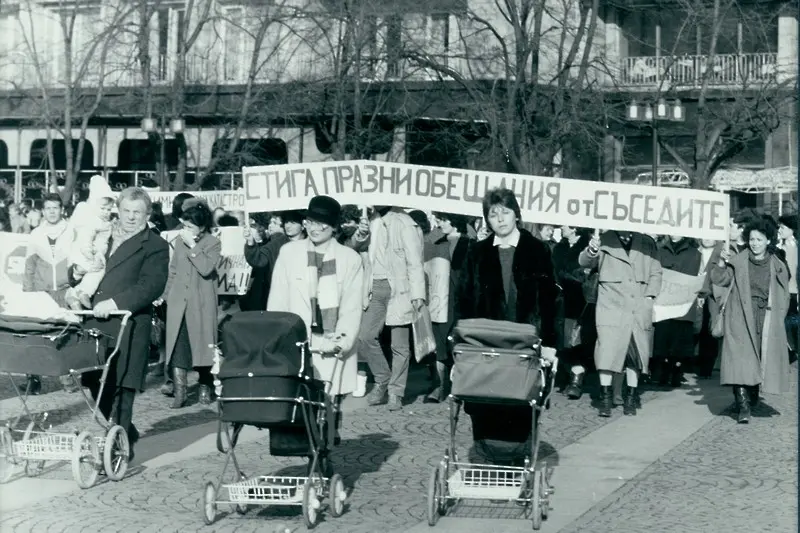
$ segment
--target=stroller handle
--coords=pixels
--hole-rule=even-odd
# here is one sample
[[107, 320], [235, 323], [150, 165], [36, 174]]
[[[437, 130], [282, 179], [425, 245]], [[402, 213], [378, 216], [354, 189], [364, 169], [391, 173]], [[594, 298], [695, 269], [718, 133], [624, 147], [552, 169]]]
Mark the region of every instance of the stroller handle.
[[[122, 316], [122, 321], [121, 328], [122, 330], [126, 326], [128, 321], [132, 315], [131, 311], [125, 310], [110, 311], [109, 314], [111, 316]], [[78, 316], [84, 316], [93, 317], [95, 313], [91, 310], [85, 310], [81, 311], [72, 311], [72, 313]]]

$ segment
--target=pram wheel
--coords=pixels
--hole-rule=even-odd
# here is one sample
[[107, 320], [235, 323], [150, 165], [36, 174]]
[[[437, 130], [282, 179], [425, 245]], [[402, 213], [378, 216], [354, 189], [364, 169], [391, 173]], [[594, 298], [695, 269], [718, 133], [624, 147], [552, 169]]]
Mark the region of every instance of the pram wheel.
[[100, 458], [97, 442], [92, 435], [84, 431], [77, 436], [73, 444], [72, 471], [73, 477], [80, 488], [85, 489], [91, 488], [95, 484], [99, 474]]
[[332, 517], [340, 517], [344, 512], [344, 504], [347, 496], [342, 478], [339, 474], [334, 474], [330, 479], [329, 483], [330, 489], [330, 509]]
[[212, 482], [208, 482], [205, 486], [203, 498], [203, 518], [206, 525], [212, 525], [216, 519], [217, 513], [217, 507], [216, 500], [217, 490], [215, 486]]
[[534, 530], [538, 530], [541, 528], [543, 516], [544, 515], [541, 504], [542, 492], [542, 474], [541, 470], [535, 470], [533, 477], [533, 485], [531, 493], [531, 510], [532, 526]]
[[127, 470], [130, 450], [128, 436], [125, 430], [119, 425], [114, 425], [108, 432], [105, 439], [103, 450], [103, 464], [106, 476], [113, 481], [117, 481], [122, 480]]
[[[24, 470], [26, 476], [31, 477], [35, 477], [41, 474], [44, 467], [45, 461], [41, 460], [42, 461], [25, 461]], [[29, 441], [32, 437], [35, 426], [35, 422], [31, 421], [24, 432], [22, 441], [25, 442]]]
[[313, 475], [307, 479], [303, 488], [302, 511], [305, 525], [309, 529], [313, 528], [317, 525], [318, 511], [320, 505], [318, 493], [318, 483]]
[[441, 464], [431, 471], [428, 486], [428, 496], [427, 517], [429, 526], [434, 526], [438, 521], [439, 516], [444, 516], [446, 509], [446, 501], [444, 492], [443, 469]]
[[10, 430], [5, 427], [0, 427], [0, 483], [5, 483], [10, 479], [13, 474], [17, 460], [14, 453], [13, 440]]

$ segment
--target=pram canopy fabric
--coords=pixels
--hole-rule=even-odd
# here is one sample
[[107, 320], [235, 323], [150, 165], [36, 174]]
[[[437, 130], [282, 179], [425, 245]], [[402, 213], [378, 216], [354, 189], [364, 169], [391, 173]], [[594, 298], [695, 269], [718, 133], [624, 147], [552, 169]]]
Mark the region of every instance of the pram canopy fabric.
[[249, 311], [235, 314], [222, 325], [221, 338], [221, 349], [224, 355], [224, 362], [220, 368], [219, 379], [223, 381], [228, 378], [248, 376], [259, 377], [297, 377], [302, 371], [305, 376], [313, 377], [310, 352], [301, 350], [297, 344], [308, 342], [305, 324], [299, 316], [283, 312]]
[[84, 370], [103, 365], [107, 348], [114, 339], [101, 333], [91, 333], [77, 324], [71, 323], [12, 317], [0, 315], [0, 372], [49, 376], [60, 376], [68, 374], [70, 370]]

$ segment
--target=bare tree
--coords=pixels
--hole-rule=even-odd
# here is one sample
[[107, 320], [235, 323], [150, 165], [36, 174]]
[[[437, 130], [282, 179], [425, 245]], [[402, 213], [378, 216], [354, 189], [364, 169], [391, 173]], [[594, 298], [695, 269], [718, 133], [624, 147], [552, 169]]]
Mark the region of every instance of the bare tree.
[[[688, 176], [694, 188], [707, 189], [715, 172], [754, 142], [762, 143], [781, 126], [796, 120], [793, 107], [797, 100], [797, 80], [776, 59], [777, 19], [781, 12], [770, 6], [766, 9], [750, 2], [735, 0], [678, 0], [672, 10], [684, 18], [674, 44], [656, 68], [660, 69], [657, 96], [669, 97], [678, 96], [688, 89], [693, 89], [698, 103], [690, 109], [686, 118], [692, 139], [688, 145], [680, 145], [683, 136], [677, 137], [662, 133], [659, 137], [659, 144]], [[694, 55], [680, 55], [677, 48], [687, 49], [687, 45], [694, 47]]]
[[[127, 21], [132, 11], [125, 3], [97, 3], [90, 0], [59, 0], [45, 8], [32, 0], [22, 0], [17, 17], [22, 44], [17, 56], [22, 60], [23, 74], [19, 81], [15, 82], [20, 90], [28, 94], [39, 110], [42, 124], [46, 131], [47, 158], [51, 175], [55, 176], [56, 164], [53, 146], [54, 134], [64, 140], [66, 158], [65, 185], [61, 193], [66, 201], [71, 201], [81, 164], [89, 122], [97, 111], [105, 95], [107, 79], [112, 73], [107, 60], [113, 36]], [[74, 132], [77, 128], [77, 140]]]
[[403, 50], [403, 56], [414, 65], [439, 75], [441, 79], [456, 81], [469, 96], [460, 109], [465, 116], [485, 121], [489, 132], [493, 162], [488, 165], [510, 172], [533, 174], [552, 174], [561, 170], [562, 161], [578, 148], [597, 144], [603, 133], [607, 111], [602, 91], [597, 91], [600, 75], [606, 72], [604, 63], [595, 50], [599, 4], [598, 0], [494, 0], [493, 2], [479, 3], [454, 17], [456, 28], [448, 34], [453, 36], [448, 53], [438, 57], [428, 52], [429, 46], [409, 40]]

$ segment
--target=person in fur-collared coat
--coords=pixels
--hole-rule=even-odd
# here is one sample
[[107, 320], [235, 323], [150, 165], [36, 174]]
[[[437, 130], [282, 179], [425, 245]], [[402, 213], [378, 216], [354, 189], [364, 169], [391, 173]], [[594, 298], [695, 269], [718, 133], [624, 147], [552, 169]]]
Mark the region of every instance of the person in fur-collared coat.
[[[549, 247], [524, 229], [520, 229], [521, 221], [520, 209], [514, 192], [508, 189], [495, 189], [487, 192], [483, 202], [484, 217], [493, 234], [474, 245], [465, 265], [458, 304], [460, 308], [459, 319], [478, 318], [507, 321], [535, 325], [543, 346], [554, 348], [557, 338], [555, 323], [557, 289], [554, 270]], [[464, 408], [471, 418], [476, 451], [481, 459], [497, 464], [518, 464], [531, 447], [532, 417], [531, 407], [526, 405], [499, 406], [467, 402]]]

